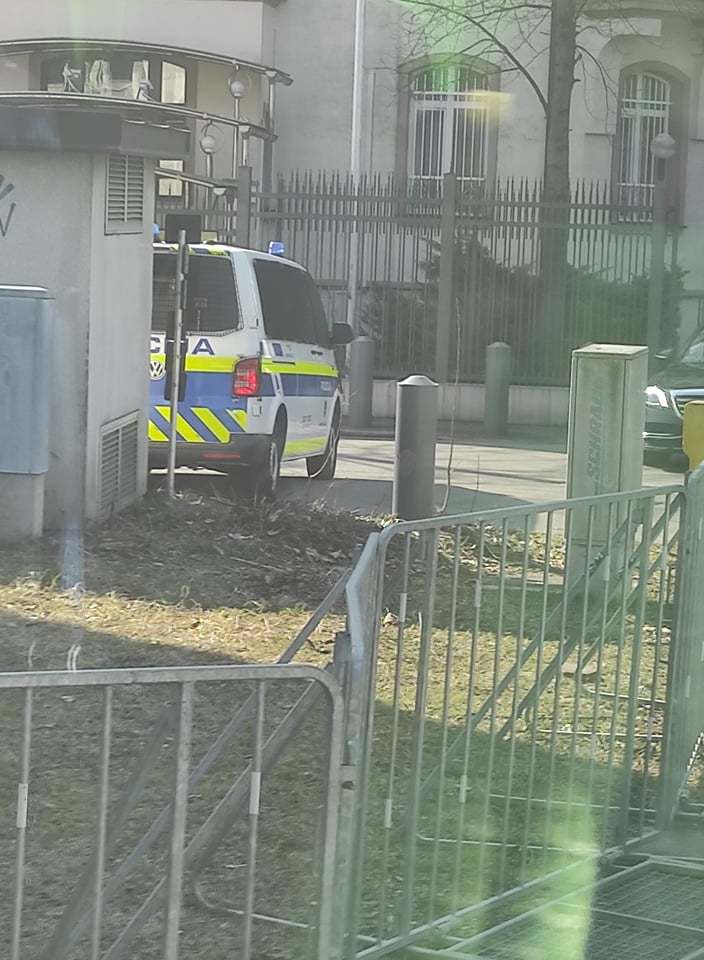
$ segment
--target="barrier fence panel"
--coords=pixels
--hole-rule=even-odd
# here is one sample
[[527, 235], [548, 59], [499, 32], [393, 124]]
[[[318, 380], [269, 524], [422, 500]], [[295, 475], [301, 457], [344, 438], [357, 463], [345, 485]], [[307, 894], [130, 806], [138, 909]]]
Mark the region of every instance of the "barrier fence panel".
[[[659, 807], [660, 823], [664, 828], [681, 806], [682, 799], [686, 800], [688, 783], [695, 765], [699, 764], [700, 787], [704, 787], [704, 646], [704, 592], [701, 588], [704, 584], [704, 467], [699, 467], [689, 478], [687, 486], [686, 522], [680, 549], [680, 572], [676, 614], [677, 658], [674, 664], [667, 693], [666, 747]], [[699, 799], [701, 810], [704, 799], [704, 793]]]
[[[505, 899], [548, 878], [553, 888], [567, 890], [595, 879], [598, 861], [607, 851], [625, 848], [654, 832], [668, 680], [682, 488], [675, 487], [393, 525], [382, 534], [376, 569], [375, 630], [366, 636], [374, 651], [366, 764], [368, 779], [359, 781], [357, 867], [346, 955], [371, 958], [458, 925], [464, 936], [487, 927]], [[362, 612], [351, 613], [352, 629], [364, 629]], [[348, 590], [351, 605], [365, 605], [365, 597]], [[579, 513], [579, 544], [569, 533]], [[369, 556], [367, 580], [374, 580], [373, 558]]]
[[[663, 882], [672, 900], [671, 868], [637, 873], [614, 885], [601, 868], [664, 839], [696, 764], [704, 723], [701, 585], [704, 580], [704, 473], [702, 469], [678, 486], [394, 524], [369, 539], [353, 572], [344, 574], [276, 665], [0, 674], [0, 838], [7, 853], [0, 863], [0, 878], [8, 894], [0, 911], [0, 941], [9, 944], [9, 960], [174, 959], [185, 956], [338, 960], [382, 956], [411, 948], [418, 957], [482, 956], [489, 942], [498, 956], [525, 921], [538, 939], [546, 906], [583, 911], [595, 890], [604, 913], [611, 895], [624, 900], [618, 923], [633, 923], [635, 891]], [[345, 593], [349, 617], [329, 653], [315, 650], [325, 670], [292, 662]], [[692, 867], [681, 887], [690, 895], [701, 883], [701, 869]], [[686, 923], [671, 934], [689, 941], [700, 928]]]
[[[176, 960], [177, 956], [308, 956], [329, 960], [333, 930], [335, 865], [344, 706], [337, 682], [325, 671], [289, 663], [275, 666], [234, 666], [0, 674], [0, 722], [3, 742], [0, 829], [5, 855], [0, 869], [6, 896], [0, 917], [0, 937], [12, 960], [90, 960], [140, 957]], [[232, 718], [223, 730], [220, 719], [225, 710]]]

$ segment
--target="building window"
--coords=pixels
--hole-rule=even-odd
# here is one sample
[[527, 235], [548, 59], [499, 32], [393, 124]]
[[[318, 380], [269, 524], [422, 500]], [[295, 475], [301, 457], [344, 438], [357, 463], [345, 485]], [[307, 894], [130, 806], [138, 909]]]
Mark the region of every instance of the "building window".
[[460, 180], [468, 184], [484, 185], [487, 179], [489, 123], [489, 99], [490, 83], [487, 75], [465, 66], [436, 65], [417, 73], [412, 80], [411, 93], [409, 143], [409, 175], [414, 181], [439, 182], [446, 173], [454, 172]]
[[650, 148], [654, 137], [663, 132], [672, 132], [673, 93], [671, 84], [665, 79], [650, 73], [643, 72], [628, 75], [622, 81], [617, 143], [618, 185], [618, 203], [625, 206], [652, 206], [655, 180], [655, 162]]
[[186, 101], [186, 69], [181, 65], [173, 63], [167, 61], [163, 61], [161, 67], [161, 102], [166, 103], [180, 105], [185, 105]]
[[54, 58], [45, 62], [43, 66], [42, 88], [53, 93], [80, 93], [91, 96], [114, 97], [124, 99], [137, 99], [149, 79], [149, 62], [145, 59], [136, 59], [129, 56], [116, 54], [106, 58]]
[[[159, 197], [183, 197], [184, 193], [184, 184], [182, 180], [176, 178], [166, 177], [159, 177], [157, 181], [157, 192]], [[159, 165], [162, 168], [184, 173], [184, 161], [180, 160], [162, 160]]]
[[106, 233], [138, 233], [143, 230], [144, 220], [144, 190], [145, 168], [144, 159], [140, 157], [111, 155], [107, 159], [106, 214]]

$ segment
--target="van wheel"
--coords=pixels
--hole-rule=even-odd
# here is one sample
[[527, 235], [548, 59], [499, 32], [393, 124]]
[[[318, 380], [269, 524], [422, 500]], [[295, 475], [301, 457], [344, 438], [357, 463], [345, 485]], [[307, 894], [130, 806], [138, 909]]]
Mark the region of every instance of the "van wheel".
[[240, 485], [243, 493], [247, 496], [257, 500], [270, 500], [276, 497], [279, 485], [282, 457], [285, 440], [285, 423], [280, 419], [276, 425], [274, 433], [271, 438], [266, 461], [259, 466], [246, 469], [243, 473]]
[[340, 421], [339, 414], [335, 413], [326, 449], [322, 455], [306, 458], [307, 475], [310, 479], [333, 480], [335, 476], [337, 463], [340, 438]]

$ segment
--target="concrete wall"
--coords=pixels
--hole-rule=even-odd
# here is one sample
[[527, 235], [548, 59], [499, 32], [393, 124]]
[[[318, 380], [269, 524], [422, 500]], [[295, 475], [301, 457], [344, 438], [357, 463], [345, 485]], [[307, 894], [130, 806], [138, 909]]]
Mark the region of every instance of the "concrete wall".
[[[2, 152], [0, 156], [0, 172], [15, 188], [12, 194], [16, 207], [4, 237], [0, 235], [0, 276], [4, 283], [43, 286], [55, 297], [54, 352], [52, 366], [52, 417], [50, 443], [50, 463], [46, 492], [46, 519], [51, 526], [60, 526], [64, 519], [80, 513], [83, 486], [82, 467], [86, 433], [87, 383], [85, 374], [88, 352], [90, 240], [92, 157], [79, 155]], [[6, 212], [8, 205], [7, 198], [2, 205]]]
[[[565, 426], [568, 420], [569, 387], [546, 387], [512, 386], [510, 391], [509, 414], [510, 423], [518, 425]], [[484, 417], [485, 387], [481, 384], [460, 384], [456, 389], [454, 384], [440, 384], [439, 419], [449, 420], [455, 415], [461, 422], [481, 422]], [[380, 418], [391, 418], [395, 417], [396, 391], [396, 381], [375, 380], [374, 384], [372, 416]], [[459, 395], [455, 403], [456, 390]]]
[[72, 37], [135, 41], [184, 46], [257, 62], [261, 59], [263, 11], [264, 3], [244, 0], [127, 0], [22, 0], [18, 3], [2, 3], [2, 40], [50, 37]]
[[[105, 236], [105, 156], [16, 152], [0, 152], [0, 174], [15, 187], [0, 205], [0, 222], [5, 223], [4, 237], [0, 231], [0, 280], [5, 283], [44, 286], [55, 298], [55, 324], [52, 363], [52, 413], [49, 472], [47, 476], [45, 524], [57, 528], [85, 513], [96, 515], [97, 446], [100, 424], [138, 409], [141, 417], [140, 483], [143, 490], [146, 476], [146, 440], [147, 366], [151, 295], [151, 219], [147, 211], [144, 230], [135, 235]], [[148, 169], [145, 211], [150, 209], [153, 178]], [[17, 204], [8, 223], [9, 199]], [[84, 454], [87, 445], [89, 454], [86, 468]]]
[[[91, 239], [88, 356], [88, 382], [86, 432], [88, 455], [86, 465], [85, 495], [86, 515], [98, 516], [99, 507], [98, 456], [100, 429], [102, 425], [136, 411], [139, 416], [138, 492], [142, 496], [147, 486], [147, 458], [148, 360], [152, 294], [152, 246], [151, 221], [147, 215], [141, 234], [105, 235], [106, 158], [96, 155], [93, 160], [90, 231]], [[154, 184], [151, 164], [146, 161], [145, 211], [152, 209]]]
[[328, 0], [324, 3], [284, 3], [277, 9], [276, 40], [277, 63], [294, 76], [294, 86], [279, 90], [276, 123], [279, 140], [275, 149], [275, 164], [278, 171], [306, 168], [340, 170], [349, 169], [354, 20], [355, 4], [349, 0]]

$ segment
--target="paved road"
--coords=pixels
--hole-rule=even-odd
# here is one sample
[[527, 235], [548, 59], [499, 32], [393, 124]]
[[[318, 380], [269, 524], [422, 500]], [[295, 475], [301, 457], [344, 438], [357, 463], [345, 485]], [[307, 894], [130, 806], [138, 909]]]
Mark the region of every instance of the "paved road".
[[[522, 431], [503, 441], [489, 441], [477, 435], [456, 440], [452, 457], [451, 490], [447, 511], [453, 513], [492, 508], [522, 502], [559, 500], [565, 497], [566, 460], [564, 435], [554, 432]], [[344, 438], [341, 444], [336, 482], [307, 481], [303, 464], [285, 468], [282, 492], [287, 497], [298, 500], [328, 502], [333, 508], [358, 510], [382, 514], [390, 512], [394, 448], [392, 439]], [[447, 491], [447, 473], [450, 445], [442, 441], [437, 449], [436, 505], [442, 504]], [[649, 467], [644, 467], [644, 485], [658, 486], [680, 482], [679, 474]]]
[[[516, 505], [528, 502], [546, 502], [565, 498], [566, 459], [564, 435], [560, 431], [516, 430], [508, 439], [491, 441], [469, 428], [455, 443], [452, 454], [451, 487], [446, 513], [459, 513]], [[367, 515], [390, 514], [394, 456], [394, 445], [386, 430], [377, 436], [355, 437], [346, 436], [341, 443], [337, 477], [334, 482], [308, 481], [303, 463], [285, 466], [280, 492], [285, 498], [296, 501], [325, 503], [333, 509], [357, 511]], [[436, 506], [442, 506], [447, 493], [449, 442], [440, 441], [437, 452], [436, 487]], [[180, 471], [179, 484], [194, 489], [230, 484], [227, 478], [208, 472]], [[644, 467], [644, 485], [655, 486], [678, 483], [682, 475], [648, 467]]]

